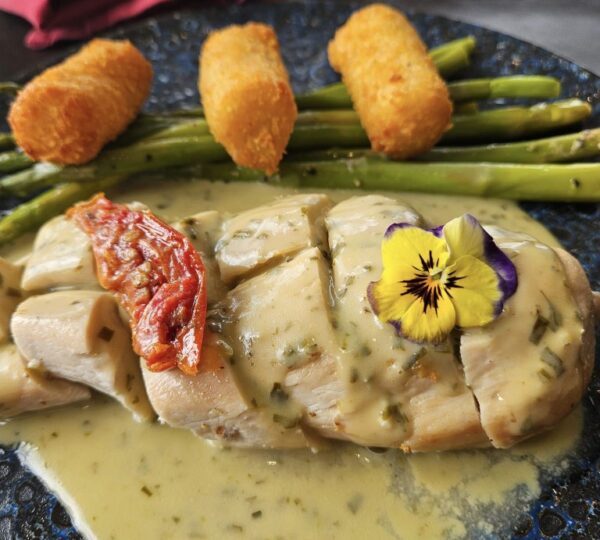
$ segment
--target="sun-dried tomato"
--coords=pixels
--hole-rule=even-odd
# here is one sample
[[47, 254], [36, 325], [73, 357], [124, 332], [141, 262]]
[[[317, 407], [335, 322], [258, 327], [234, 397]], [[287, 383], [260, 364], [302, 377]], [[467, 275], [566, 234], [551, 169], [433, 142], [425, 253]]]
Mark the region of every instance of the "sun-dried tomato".
[[106, 289], [115, 293], [121, 304], [131, 317], [133, 346], [136, 353], [145, 358], [148, 368], [153, 371], [161, 371], [176, 367], [188, 374], [196, 374], [201, 360], [201, 352], [206, 316], [206, 275], [202, 259], [186, 237], [148, 211], [135, 210], [107, 199], [102, 193], [88, 201], [77, 204], [67, 214], [91, 239], [100, 283]]

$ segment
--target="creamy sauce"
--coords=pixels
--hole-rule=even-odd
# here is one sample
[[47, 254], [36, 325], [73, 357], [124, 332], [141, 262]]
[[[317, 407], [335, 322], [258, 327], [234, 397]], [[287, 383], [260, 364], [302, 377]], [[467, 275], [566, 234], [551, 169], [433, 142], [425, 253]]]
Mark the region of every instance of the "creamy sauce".
[[577, 441], [582, 424], [579, 410], [547, 435], [509, 451], [471, 451], [407, 456], [396, 450], [379, 455], [358, 446], [341, 446], [315, 455], [307, 451], [263, 451], [214, 449], [188, 432], [162, 426], [134, 423], [126, 410], [104, 398], [97, 398], [91, 405], [53, 410], [20, 417], [0, 429], [2, 443], [25, 440], [32, 444], [22, 451], [26, 461], [54, 489], [68, 506], [80, 530], [101, 539], [265, 538], [357, 538], [460, 538], [468, 530], [485, 530], [512, 523], [527, 501], [539, 495], [539, 474], [563, 467], [561, 460]]
[[[0, 427], [0, 443], [28, 442], [21, 452], [26, 462], [33, 467], [69, 507], [78, 527], [88, 536], [102, 539], [233, 538], [432, 538], [459, 538], [468, 534], [481, 535], [509, 525], [522, 510], [525, 503], [540, 494], [539, 476], [556, 473], [569, 465], [565, 457], [577, 442], [583, 423], [579, 409], [551, 433], [508, 451], [491, 450], [411, 455], [392, 450], [380, 455], [358, 446], [340, 445], [313, 455], [309, 450], [285, 451], [224, 450], [214, 449], [188, 432], [153, 424], [136, 424], [120, 405], [98, 396], [91, 403], [17, 417]], [[261, 184], [229, 184], [184, 181], [133, 185], [114, 195], [120, 201], [140, 200], [169, 221], [210, 209], [233, 213], [262, 204], [295, 191]], [[411, 205], [432, 224], [440, 224], [467, 211], [485, 223], [525, 232], [553, 246], [558, 244], [548, 232], [511, 202], [425, 195], [385, 193]], [[2, 250], [1, 254], [15, 261], [25, 255], [30, 247], [31, 237]], [[355, 191], [325, 191], [336, 201], [360, 194]]]

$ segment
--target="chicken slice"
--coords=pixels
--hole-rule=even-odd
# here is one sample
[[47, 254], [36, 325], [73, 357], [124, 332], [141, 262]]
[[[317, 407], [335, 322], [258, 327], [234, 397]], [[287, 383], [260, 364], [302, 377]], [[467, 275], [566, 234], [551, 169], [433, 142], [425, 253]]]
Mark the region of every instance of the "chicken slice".
[[580, 355], [582, 380], [581, 385], [581, 393], [584, 393], [590, 381], [595, 363], [595, 326], [598, 321], [599, 312], [595, 306], [595, 297], [598, 293], [593, 292], [585, 272], [578, 260], [569, 253], [563, 249], [555, 248], [556, 253], [561, 261], [565, 272], [567, 283], [583, 322], [583, 331]]
[[115, 299], [108, 293], [92, 291], [60, 291], [29, 298], [19, 305], [12, 318], [11, 327], [15, 342], [29, 369], [44, 371], [56, 377], [84, 384], [113, 397], [130, 410], [139, 421], [153, 419], [153, 412], [147, 399], [141, 375], [138, 357], [133, 353], [129, 329], [121, 320]]
[[517, 269], [519, 282], [516, 292], [507, 302], [499, 318], [485, 327], [465, 330], [461, 340], [461, 355], [467, 382], [471, 386], [479, 404], [483, 427], [495, 447], [504, 448], [554, 425], [571, 411], [581, 398], [589, 380], [593, 363], [594, 337], [591, 292], [585, 275], [577, 262], [564, 251], [553, 249], [532, 239], [493, 228], [488, 228], [499, 246], [511, 258]]
[[300, 428], [289, 429], [274, 422], [268, 409], [254, 406], [243, 397], [232, 374], [229, 360], [230, 350], [216, 335], [209, 333], [205, 338], [202, 354], [202, 362], [199, 373], [195, 376], [189, 376], [176, 369], [160, 372], [151, 372], [144, 366], [142, 370], [150, 400], [161, 421], [172, 427], [190, 429], [203, 438], [219, 442], [227, 446], [258, 448], [294, 448], [307, 446], [307, 441]]
[[206, 271], [207, 300], [210, 305], [220, 300], [225, 296], [227, 289], [220, 276], [220, 272], [219, 267], [215, 258], [214, 247], [221, 233], [222, 217], [217, 211], [207, 211], [196, 214], [173, 223], [172, 226], [187, 237], [195, 248], [201, 255]]
[[234, 374], [248, 401], [272, 409], [274, 418], [284, 425], [294, 426], [300, 421], [324, 435], [335, 438], [337, 429], [333, 421], [341, 388], [337, 377], [336, 360], [339, 349], [330, 317], [330, 303], [328, 298], [329, 272], [321, 251], [315, 247], [300, 252], [295, 258], [245, 281], [229, 292], [220, 310], [223, 318], [223, 335], [233, 349]]
[[26, 291], [38, 291], [61, 288], [96, 289], [98, 285], [95, 268], [95, 262], [89, 237], [71, 221], [64, 216], [59, 216], [45, 223], [40, 229], [36, 237], [31, 255], [27, 261], [22, 280], [22, 288]]
[[[245, 397], [233, 375], [230, 363], [232, 351], [223, 338], [209, 331], [205, 334], [200, 371], [196, 376], [188, 376], [175, 369], [162, 372], [152, 372], [143, 366], [142, 370], [149, 398], [161, 421], [172, 427], [190, 429], [203, 438], [220, 442], [227, 446], [277, 448], [305, 447], [309, 444], [302, 430], [298, 427], [289, 428], [273, 421], [273, 415], [269, 408], [257, 406]], [[225, 296], [227, 289], [220, 277], [220, 272], [214, 256], [214, 246], [220, 233], [221, 219], [217, 212], [208, 211], [184, 219], [173, 224], [175, 228], [186, 235], [201, 255], [207, 272], [207, 294], [209, 307]]]
[[10, 319], [19, 302], [23, 300], [23, 294], [20, 286], [23, 267], [12, 263], [0, 257], [0, 343], [4, 343], [10, 340]]
[[0, 345], [0, 418], [9, 418], [25, 412], [63, 405], [89, 399], [91, 395], [89, 389], [84, 386], [58, 379], [47, 378], [28, 371], [15, 345], [11, 344]]
[[339, 425], [350, 440], [364, 445], [401, 447], [407, 451], [430, 451], [486, 445], [488, 441], [482, 429], [474, 399], [464, 380], [464, 374], [449, 341], [436, 347], [419, 345], [398, 337], [392, 326], [380, 323], [371, 311], [366, 291], [369, 283], [378, 279], [382, 271], [381, 242], [388, 226], [395, 222], [401, 222], [421, 225], [421, 218], [414, 210], [387, 197], [370, 195], [349, 199], [335, 206], [326, 217], [332, 259], [336, 304], [335, 315], [345, 354], [341, 359], [340, 375], [344, 386], [344, 396], [339, 405], [341, 413]]
[[328, 196], [321, 194], [304, 194], [285, 198], [268, 205], [262, 206], [240, 213], [224, 223], [222, 236], [216, 246], [217, 259], [224, 283], [230, 283], [258, 269], [271, 262], [276, 261], [310, 247], [326, 247], [326, 235], [322, 216], [332, 206]]

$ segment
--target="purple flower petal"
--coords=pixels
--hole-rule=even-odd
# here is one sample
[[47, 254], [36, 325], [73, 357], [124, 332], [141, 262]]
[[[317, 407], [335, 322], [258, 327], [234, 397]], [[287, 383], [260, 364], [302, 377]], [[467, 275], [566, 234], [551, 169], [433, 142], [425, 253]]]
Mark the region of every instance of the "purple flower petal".
[[384, 236], [386, 238], [388, 238], [393, 235], [393, 234], [397, 229], [410, 228], [408, 227], [416, 228], [420, 229], [422, 227], [419, 227], [413, 224], [404, 222], [400, 222], [402, 223], [392, 223], [386, 230]]
[[499, 278], [499, 284], [502, 294], [502, 298], [498, 303], [496, 307], [496, 316], [500, 313], [506, 300], [514, 294], [518, 285], [518, 277], [516, 268], [511, 260], [496, 244], [492, 236], [482, 228], [484, 243], [484, 254], [486, 261], [496, 272]]
[[426, 229], [427, 231], [432, 233], [435, 236], [439, 238], [441, 238], [443, 234], [443, 231], [444, 225], [442, 225], [437, 227], [429, 229]]

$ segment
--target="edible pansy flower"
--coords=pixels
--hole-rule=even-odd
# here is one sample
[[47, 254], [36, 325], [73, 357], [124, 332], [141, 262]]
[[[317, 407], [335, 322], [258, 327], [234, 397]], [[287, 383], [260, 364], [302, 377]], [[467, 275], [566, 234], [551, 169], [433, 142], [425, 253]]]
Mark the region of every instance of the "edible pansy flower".
[[517, 285], [516, 269], [510, 259], [497, 247], [492, 238], [472, 215], [466, 214], [438, 228], [426, 230], [407, 223], [394, 223], [386, 230], [381, 249], [383, 270], [379, 281], [370, 284], [368, 294], [373, 311], [381, 321], [392, 324], [400, 335], [414, 341], [435, 343], [444, 339], [455, 326], [470, 327], [486, 325], [499, 315], [507, 298], [515, 292]]

